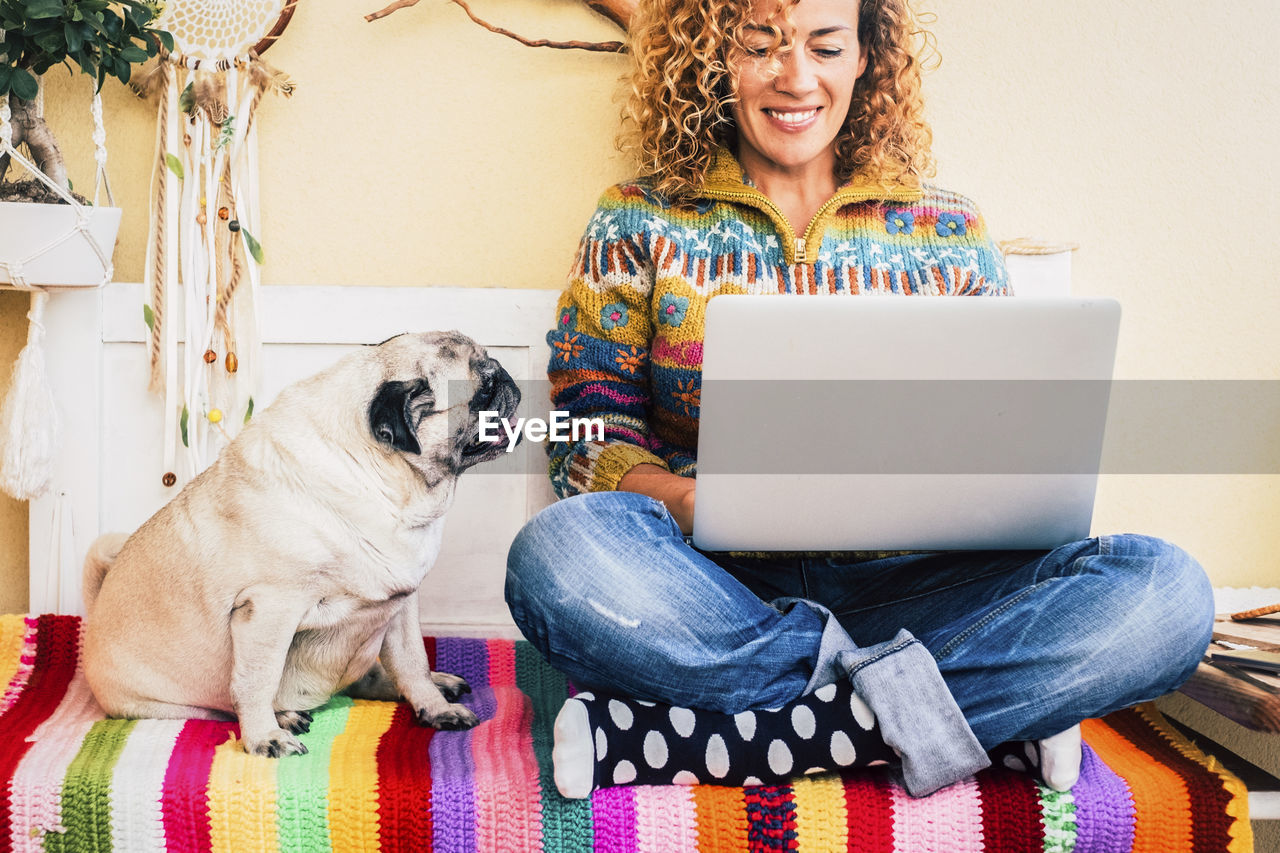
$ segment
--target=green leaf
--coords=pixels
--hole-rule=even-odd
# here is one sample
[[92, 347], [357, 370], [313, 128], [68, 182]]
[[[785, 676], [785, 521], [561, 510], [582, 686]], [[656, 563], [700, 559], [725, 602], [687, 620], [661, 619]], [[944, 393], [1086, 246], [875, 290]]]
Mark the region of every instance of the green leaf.
[[155, 330], [155, 319], [154, 312], [150, 305], [144, 303], [143, 308], [143, 318], [150, 332], [154, 334]]
[[59, 0], [28, 0], [24, 12], [26, 18], [31, 19], [53, 18], [62, 16], [65, 10], [63, 3]]
[[171, 33], [162, 30], [155, 32], [161, 43], [167, 51], [172, 52], [174, 51], [174, 39]]
[[264, 254], [260, 244], [247, 230], [242, 227], [241, 232], [243, 235], [249, 252], [255, 261], [261, 266], [264, 262]]
[[136, 28], [139, 31], [145, 30], [158, 16], [159, 11], [156, 4], [144, 3], [139, 3], [129, 12], [128, 16], [130, 21]]
[[185, 447], [189, 447], [188, 434], [188, 426], [189, 414], [188, 409], [184, 404], [180, 419], [180, 428], [182, 441]]
[[10, 91], [22, 100], [31, 101], [37, 98], [39, 91], [39, 87], [35, 78], [25, 69], [19, 68], [13, 70], [9, 85]]
[[42, 33], [34, 38], [35, 44], [52, 57], [65, 51], [65, 36], [60, 27], [58, 32], [48, 32]]
[[16, 63], [25, 51], [26, 41], [25, 35], [21, 29], [9, 29], [5, 35], [5, 48], [11, 62]]
[[146, 61], [149, 57], [146, 51], [134, 45], [128, 45], [121, 50], [120, 55], [121, 59], [130, 63], [141, 63]]
[[118, 43], [123, 32], [123, 23], [121, 17], [109, 12], [103, 16], [103, 24], [105, 32], [109, 36], [113, 43]]
[[193, 84], [189, 83], [180, 95], [178, 105], [180, 110], [185, 113], [191, 113], [194, 108], [194, 101]]
[[83, 39], [79, 27], [71, 23], [67, 23], [64, 27], [64, 35], [67, 49], [69, 53], [75, 53], [81, 50], [83, 43]]
[[227, 145], [229, 145], [234, 137], [234, 115], [229, 115], [220, 123], [220, 132], [214, 146], [215, 151]]
[[14, 70], [11, 66], [4, 65], [0, 65], [0, 96], [6, 96], [9, 90], [11, 76]]
[[251, 396], [248, 400], [247, 410], [243, 421], [246, 425], [252, 416], [254, 409], [254, 401]]
[[166, 164], [170, 170], [177, 176], [179, 180], [184, 180], [184, 168], [179, 158], [171, 153], [166, 153], [165, 158]]

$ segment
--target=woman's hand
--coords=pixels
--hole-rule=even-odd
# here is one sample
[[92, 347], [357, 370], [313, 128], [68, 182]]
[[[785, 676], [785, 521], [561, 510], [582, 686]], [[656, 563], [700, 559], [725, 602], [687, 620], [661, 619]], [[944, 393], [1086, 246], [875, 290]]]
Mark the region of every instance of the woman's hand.
[[694, 512], [695, 478], [676, 475], [656, 465], [644, 463], [631, 468], [618, 483], [617, 489], [646, 495], [663, 503], [686, 536], [692, 532]]

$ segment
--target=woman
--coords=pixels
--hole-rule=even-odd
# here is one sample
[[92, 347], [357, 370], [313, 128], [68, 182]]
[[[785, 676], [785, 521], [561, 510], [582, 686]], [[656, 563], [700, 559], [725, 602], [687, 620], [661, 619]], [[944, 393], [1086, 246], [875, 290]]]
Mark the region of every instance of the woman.
[[1160, 540], [1125, 535], [1075, 542], [1048, 552], [744, 555], [699, 552], [684, 539], [692, 526], [702, 322], [706, 301], [717, 293], [999, 295], [1009, 292], [1004, 266], [971, 202], [921, 182], [930, 169], [930, 132], [922, 117], [915, 23], [903, 0], [803, 0], [776, 8], [772, 0], [651, 0], [633, 27], [634, 64], [628, 113], [643, 178], [607, 190], [582, 242], [550, 339], [554, 407], [607, 422], [606, 440], [552, 445], [551, 478], [562, 500], [540, 514], [517, 536], [510, 553], [506, 600], [526, 637], [587, 693], [568, 701], [556, 724], [556, 780], [565, 796], [584, 796], [596, 785], [636, 782], [754, 783], [815, 769], [893, 762], [912, 795], [925, 795], [989, 764], [988, 751], [1005, 742], [1030, 741], [1044, 782], [1062, 790], [1074, 783], [1080, 761], [1079, 721], [1161, 695], [1190, 676], [1207, 645], [1212, 619], [1211, 593], [1202, 568], [1184, 552]]

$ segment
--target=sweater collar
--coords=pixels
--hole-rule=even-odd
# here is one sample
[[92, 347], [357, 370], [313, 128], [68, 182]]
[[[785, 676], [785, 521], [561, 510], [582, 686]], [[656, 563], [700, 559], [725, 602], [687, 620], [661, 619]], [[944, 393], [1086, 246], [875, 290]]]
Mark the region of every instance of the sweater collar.
[[722, 147], [715, 151], [700, 195], [708, 199], [748, 205], [764, 212], [772, 220], [780, 238], [785, 264], [812, 263], [821, 245], [827, 222], [838, 209], [846, 205], [875, 200], [905, 203], [920, 200], [923, 196], [922, 188], [899, 182], [883, 183], [865, 175], [858, 175], [842, 186], [823, 204], [811, 222], [797, 225], [805, 229], [797, 235], [782, 212], [770, 198], [758, 189], [747, 184], [741, 165], [730, 151]]
[[[746, 182], [744, 171], [732, 152], [724, 147], [718, 147], [715, 151], [705, 177], [702, 195], [718, 199], [747, 200], [751, 198], [767, 200], [766, 195]], [[875, 200], [902, 202], [918, 201], [924, 195], [918, 183], [914, 184], [901, 181], [882, 182], [869, 175], [858, 173], [849, 181], [838, 188], [832, 198], [824, 207]]]

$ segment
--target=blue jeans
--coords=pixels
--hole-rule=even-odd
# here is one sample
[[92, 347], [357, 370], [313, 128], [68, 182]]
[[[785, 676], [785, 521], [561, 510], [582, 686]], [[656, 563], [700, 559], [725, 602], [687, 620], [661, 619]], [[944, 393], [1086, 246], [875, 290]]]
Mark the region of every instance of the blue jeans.
[[852, 563], [835, 557], [739, 558], [694, 550], [660, 502], [634, 493], [604, 492], [571, 497], [546, 508], [521, 530], [509, 552], [506, 597], [516, 624], [545, 657], [577, 684], [661, 702], [732, 713], [749, 708], [777, 707], [840, 677], [852, 677], [856, 690], [876, 713], [886, 740], [900, 751], [912, 793], [946, 785], [986, 765], [985, 750], [1003, 741], [1046, 738], [1080, 721], [1163, 695], [1191, 675], [1210, 641], [1213, 616], [1212, 590], [1201, 566], [1183, 551], [1161, 540], [1129, 534], [1080, 541], [1049, 551], [934, 552]]

